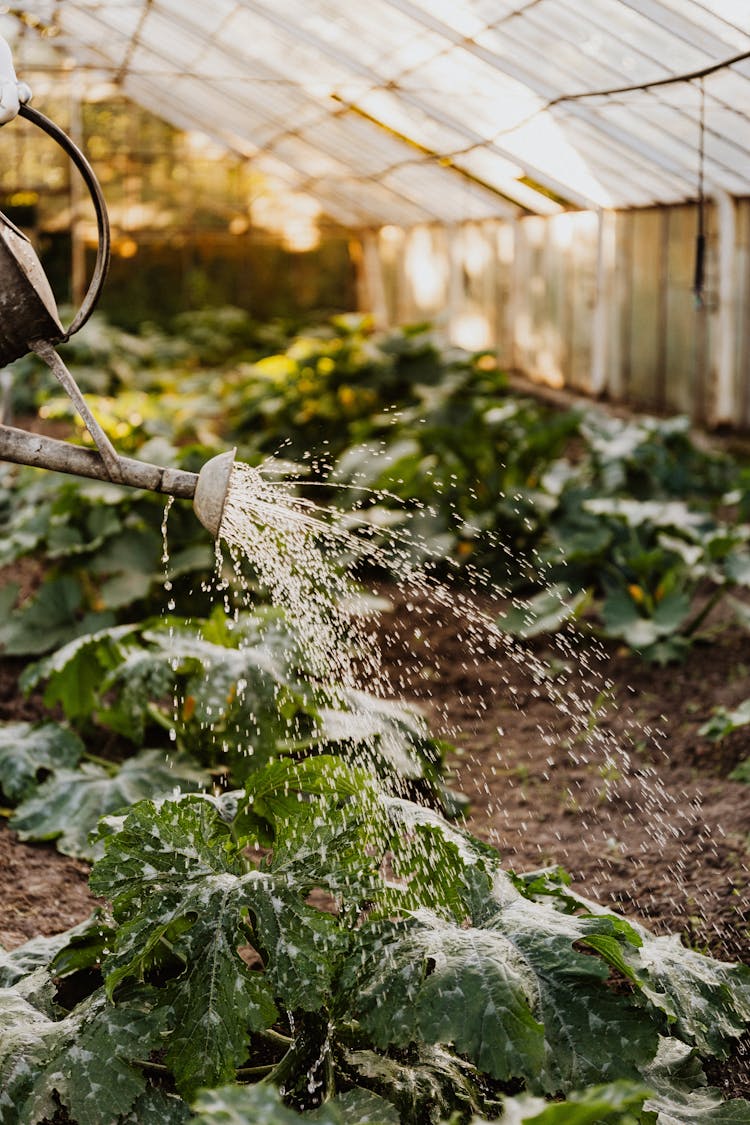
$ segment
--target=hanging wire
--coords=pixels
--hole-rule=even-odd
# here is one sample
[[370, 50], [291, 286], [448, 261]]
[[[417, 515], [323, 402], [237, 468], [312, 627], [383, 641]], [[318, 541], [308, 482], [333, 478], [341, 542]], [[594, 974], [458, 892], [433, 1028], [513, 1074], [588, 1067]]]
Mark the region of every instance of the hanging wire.
[[698, 181], [698, 228], [697, 232], [693, 290], [697, 307], [703, 308], [704, 302], [706, 231], [705, 167], [705, 83], [704, 76], [700, 76], [699, 81], [700, 96], [699, 105]]
[[[410, 149], [390, 160], [376, 173], [379, 183], [398, 196], [403, 195], [403, 186], [397, 187], [391, 178], [402, 169], [423, 165], [449, 166], [479, 189], [504, 197], [519, 206], [512, 193], [512, 184], [490, 184], [463, 166], [463, 159], [484, 148], [491, 148], [553, 108], [599, 98], [616, 105], [618, 97], [640, 91], [646, 92], [681, 83], [700, 82], [702, 104], [701, 145], [704, 131], [704, 77], [732, 67], [750, 57], [750, 52], [744, 51], [708, 64], [701, 69], [644, 82], [561, 94], [540, 103], [527, 115], [485, 136], [468, 137], [466, 143], [433, 149], [429, 142], [419, 143], [397, 132], [362, 108], [368, 94], [384, 90], [398, 94], [403, 92], [405, 80], [425, 66], [424, 59], [404, 65], [385, 83], [365, 82], [365, 90], [355, 94], [330, 91], [318, 114], [306, 118], [301, 125], [295, 115], [281, 112], [278, 120], [270, 119], [265, 123], [274, 131], [257, 145], [254, 159], [268, 155], [285, 161], [285, 154], [277, 155], [286, 140], [305, 140], [332, 117], [344, 118], [349, 113], [368, 119], [390, 135], [393, 141], [406, 143]], [[170, 77], [194, 77], [220, 90], [225, 82], [254, 84], [273, 83], [293, 89], [305, 89], [297, 78], [280, 78], [271, 72], [242, 78], [237, 75], [208, 77], [177, 67]], [[137, 80], [141, 70], [131, 64], [144, 22], [154, 0], [143, 0], [141, 18], [126, 50], [126, 55], [115, 74], [116, 81], [130, 75]], [[347, 171], [341, 180], [369, 185], [373, 178], [372, 170], [360, 173]], [[297, 168], [303, 179], [299, 190], [315, 190], [321, 180], [320, 175], [310, 175]], [[456, 50], [456, 44], [452, 41], [444, 44], [427, 60], [429, 65]], [[531, 0], [525, 7], [508, 15], [516, 19], [540, 0]], [[322, 180], [329, 184], [338, 178], [333, 170], [329, 168]], [[142, 77], [152, 81], [158, 75], [150, 68]], [[505, 19], [487, 24], [486, 29], [495, 27]], [[476, 36], [465, 41], [467, 48], [475, 42]], [[237, 96], [237, 108], [246, 103]], [[595, 129], [598, 123], [594, 120], [588, 123]], [[407, 93], [419, 93], [406, 86]], [[687, 165], [688, 153], [682, 165]], [[428, 101], [424, 109], [429, 113]], [[332, 114], [331, 103], [336, 104]]]

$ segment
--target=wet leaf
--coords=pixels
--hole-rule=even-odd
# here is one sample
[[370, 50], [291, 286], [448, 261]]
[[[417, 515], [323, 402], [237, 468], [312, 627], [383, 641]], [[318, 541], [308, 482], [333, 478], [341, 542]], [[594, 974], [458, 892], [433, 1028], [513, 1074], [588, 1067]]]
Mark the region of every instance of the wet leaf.
[[313, 1113], [300, 1114], [284, 1105], [278, 1092], [274, 1087], [260, 1084], [255, 1086], [229, 1086], [200, 1092], [193, 1106], [197, 1125], [260, 1125], [301, 1125], [308, 1121], [321, 1125], [356, 1125], [369, 1119], [375, 1125], [390, 1125], [391, 1119], [345, 1117], [335, 1101]]
[[29, 795], [37, 787], [40, 775], [64, 768], [71, 769], [77, 764], [84, 749], [84, 744], [71, 730], [57, 723], [48, 722], [37, 724], [19, 722], [0, 724], [0, 789], [10, 799], [19, 800]]
[[[104, 965], [110, 995], [125, 979], [146, 977], [164, 943], [185, 967], [168, 989], [176, 1020], [167, 1056], [181, 1090], [190, 1094], [200, 1086], [229, 1080], [246, 1055], [250, 1031], [269, 1027], [277, 1017], [274, 995], [290, 1008], [318, 1009], [325, 1001], [331, 989], [332, 957], [338, 942], [335, 919], [306, 905], [302, 896], [284, 872], [250, 870], [233, 847], [228, 827], [207, 801], [164, 802], [159, 808], [145, 801], [130, 812], [120, 832], [108, 839], [106, 856], [95, 866], [90, 883], [94, 893], [111, 897], [120, 926], [113, 954]], [[236, 951], [249, 940], [260, 950], [266, 966], [263, 972], [249, 970]]]
[[616, 1082], [606, 1085], [593, 1086], [583, 1091], [571, 1093], [564, 1101], [550, 1105], [530, 1095], [504, 1099], [503, 1122], [507, 1125], [646, 1125], [640, 1111], [650, 1091], [645, 1086], [626, 1082]]
[[16, 992], [10, 989], [0, 991], [0, 1022], [4, 1030], [0, 1043], [0, 1120], [22, 1121], [27, 1125], [34, 1125], [56, 1115], [57, 1097], [78, 1125], [116, 1125], [121, 1115], [129, 1112], [136, 1099], [145, 1089], [145, 1078], [133, 1060], [146, 1058], [158, 1041], [160, 1018], [145, 1009], [126, 1005], [112, 1006], [101, 991], [82, 1003], [68, 1017], [55, 1021], [35, 1009]]
[[733, 1042], [740, 1037], [750, 1024], [750, 968], [744, 965], [722, 962], [686, 948], [677, 935], [655, 936], [647, 935], [630, 962], [636, 971], [642, 990], [655, 1006], [662, 1009], [669, 1017], [673, 1032], [681, 1039], [692, 1044], [704, 1055], [726, 1057]]
[[56, 840], [58, 849], [65, 854], [90, 859], [101, 851], [101, 844], [90, 844], [89, 837], [101, 816], [126, 808], [145, 797], [170, 795], [177, 787], [195, 789], [207, 783], [209, 779], [193, 762], [177, 756], [170, 757], [160, 750], [145, 750], [110, 771], [96, 764], [85, 762], [76, 770], [58, 769], [39, 787], [35, 794], [18, 806], [11, 820], [12, 827], [18, 832], [22, 840]]
[[422, 910], [409, 922], [372, 930], [370, 955], [359, 970], [355, 958], [348, 964], [347, 980], [355, 1010], [377, 1045], [406, 1044], [421, 1039], [433, 1043], [452, 1044], [482, 1070], [501, 1080], [523, 1078], [533, 1090], [552, 1093], [578, 1088], [596, 1080], [639, 1077], [639, 1067], [653, 1056], [657, 1042], [656, 1023], [628, 998], [615, 995], [606, 985], [610, 969], [598, 956], [583, 955], [573, 945], [595, 935], [626, 940], [615, 920], [607, 918], [574, 918], [511, 894], [504, 883], [500, 894], [508, 899], [501, 906], [488, 895], [478, 924], [471, 927], [452, 925]]

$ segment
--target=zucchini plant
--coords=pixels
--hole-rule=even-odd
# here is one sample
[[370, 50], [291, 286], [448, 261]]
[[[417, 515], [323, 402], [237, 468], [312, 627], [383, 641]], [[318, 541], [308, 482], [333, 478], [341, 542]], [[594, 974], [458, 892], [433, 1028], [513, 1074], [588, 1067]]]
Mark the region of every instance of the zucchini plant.
[[30, 943], [0, 961], [2, 1032], [0, 1039], [0, 1120], [36, 1125], [63, 1106], [78, 1125], [144, 1120], [144, 1106], [161, 1107], [152, 1120], [187, 1120], [192, 1103], [199, 1118], [244, 1121], [295, 1120], [291, 1110], [317, 1120], [375, 1121], [425, 1125], [445, 1120], [520, 1120], [515, 1103], [534, 1121], [740, 1122], [750, 1120], [750, 1103], [729, 1102], [705, 1086], [700, 1060], [727, 1056], [750, 1021], [750, 970], [689, 951], [575, 895], [557, 873], [519, 877], [502, 869], [494, 852], [426, 807], [386, 794], [371, 775], [324, 754], [299, 762], [280, 758], [252, 775], [241, 792], [146, 801], [100, 823], [105, 852], [92, 871], [91, 889], [112, 905], [67, 935]]
[[61, 852], [89, 859], [102, 847], [88, 841], [99, 817], [148, 796], [184, 789], [237, 786], [272, 759], [326, 753], [367, 765], [392, 791], [431, 801], [453, 814], [463, 806], [463, 799], [446, 785], [444, 758], [449, 745], [431, 736], [422, 715], [407, 706], [366, 692], [315, 681], [305, 663], [304, 654], [278, 610], [264, 607], [228, 618], [220, 607], [206, 620], [163, 617], [83, 635], [25, 669], [19, 682], [26, 691], [42, 686], [45, 706], [61, 709], [72, 729], [57, 723], [0, 725], [0, 765], [9, 767], [0, 784], [8, 801], [17, 804], [9, 822], [24, 840], [55, 840]]

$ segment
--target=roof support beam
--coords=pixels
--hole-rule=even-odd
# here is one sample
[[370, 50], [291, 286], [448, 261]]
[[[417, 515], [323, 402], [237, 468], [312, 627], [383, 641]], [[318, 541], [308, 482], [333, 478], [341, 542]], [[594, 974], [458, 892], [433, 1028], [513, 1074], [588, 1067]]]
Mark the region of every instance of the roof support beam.
[[[565, 113], [577, 118], [621, 147], [634, 153], [649, 164], [682, 182], [684, 195], [691, 198], [694, 193], [695, 167], [695, 146], [674, 137], [670, 139], [671, 155], [667, 155], [662, 149], [636, 135], [632, 131], [610, 123], [595, 110], [576, 102], [561, 103]], [[479, 58], [495, 70], [522, 83], [547, 101], [554, 101], [561, 92], [540, 79], [539, 72], [513, 59], [502, 58], [464, 36], [410, 0], [382, 0], [395, 9], [436, 33], [444, 36], [456, 46]], [[738, 190], [736, 170], [731, 165], [723, 164], [714, 156], [713, 163], [726, 173], [727, 187], [734, 192]], [[507, 33], [520, 55], [525, 50], [524, 44], [515, 36], [509, 23]], [[692, 116], [672, 107], [678, 113], [692, 121]], [[679, 155], [674, 153], [675, 147], [683, 150]], [[612, 36], [612, 29], [602, 29]], [[738, 149], [745, 159], [745, 149]], [[592, 19], [591, 14], [587, 12], [587, 20]]]
[[[492, 52], [462, 35], [409, 0], [382, 0], [427, 28], [443, 36], [458, 47], [477, 57], [494, 69], [518, 81], [536, 93], [546, 101], [553, 101], [561, 92], [552, 88], [540, 78], [540, 71], [533, 72], [507, 58], [501, 58]], [[591, 109], [576, 102], [563, 103], [566, 113], [580, 118], [613, 140], [631, 149], [665, 171], [690, 183], [692, 164], [683, 163], [669, 158], [649, 144], [633, 136], [630, 132], [612, 125]]]
[[[148, 86], [152, 94], [151, 107], [156, 114], [168, 107], [171, 120], [180, 127], [186, 129], [199, 129], [226, 148], [237, 151], [226, 131], [217, 128], [211, 114], [192, 114], [177, 97], [166, 92], [166, 88], [141, 75], [128, 78], [133, 87]], [[336, 181], [332, 178], [323, 182], [318, 178], [311, 178], [304, 168], [295, 164], [286, 156], [273, 156], [274, 159], [291, 167], [301, 179], [294, 190], [327, 195], [331, 199], [340, 193], [330, 186]], [[415, 211], [415, 221], [434, 221], [436, 216], [419, 201], [409, 198], [389, 185], [381, 184], [379, 188], [390, 193], [396, 200], [400, 199]], [[382, 223], [382, 215], [354, 204], [345, 194], [342, 200], [346, 213], [351, 215], [353, 208], [359, 213], [358, 226], [376, 226]], [[249, 108], [247, 104], [219, 89], [217, 93], [247, 117]], [[105, 61], [103, 65], [110, 70], [116, 62], [103, 52], [97, 41], [97, 45], [87, 44], [87, 49]], [[169, 66], [171, 60], [167, 54], [158, 51], [152, 46], [143, 44], [141, 48]], [[104, 19], [96, 13], [86, 12], [86, 18], [102, 27], [104, 33], [110, 30]], [[340, 160], [340, 153], [328, 149], [328, 155]], [[255, 160], [263, 151], [263, 146], [256, 146], [259, 152], [251, 156]], [[331, 216], [341, 223], [341, 208], [337, 216], [332, 210]], [[252, 133], [248, 132], [244, 139], [253, 144]], [[193, 34], [196, 29], [183, 19], [183, 22]], [[235, 54], [232, 61], [240, 63], [243, 56]]]
[[[241, 0], [242, 6], [280, 29], [283, 34], [308, 46], [312, 49], [333, 59], [345, 69], [365, 79], [371, 86], [373, 90], [384, 89], [384, 84], [380, 77], [368, 67], [343, 53], [319, 36], [290, 25], [286, 18], [256, 0]], [[407, 90], [399, 90], [398, 95], [400, 100], [463, 138], [468, 147], [485, 148], [518, 165], [519, 159], [516, 154], [499, 144], [496, 140], [488, 139], [475, 132], [460, 119], [438, 109]], [[597, 201], [561, 182], [538, 166], [524, 162], [526, 170], [536, 181], [548, 190], [586, 209], [598, 207]], [[461, 170], [453, 168], [457, 174]]]
[[[367, 186], [368, 179], [381, 191], [388, 191], [397, 200], [402, 200], [415, 213], [412, 221], [431, 222], [441, 217], [425, 206], [423, 197], [408, 193], [386, 181], [385, 177], [391, 168], [380, 169], [371, 177], [358, 177]], [[290, 128], [288, 120], [277, 120], [264, 115], [267, 122], [279, 130], [279, 136], [258, 146], [260, 156], [265, 152], [282, 162], [291, 163], [286, 155], [275, 155], [274, 150], [276, 141], [286, 137], [297, 138], [304, 143], [305, 138], [301, 134], [299, 128]], [[199, 23], [184, 13], [178, 14], [170, 9], [169, 19], [189, 36], [195, 39], [197, 48], [204, 46]], [[299, 165], [292, 165], [303, 175], [303, 182], [297, 190], [318, 193], [321, 182], [327, 185], [335, 181], [335, 176], [320, 177], [307, 175]], [[223, 44], [218, 50], [238, 68], [248, 67], [248, 57], [240, 51]], [[333, 145], [324, 145], [318, 139], [314, 147], [332, 159], [341, 162], [341, 150]], [[253, 109], [252, 103], [246, 103], [218, 88], [217, 92], [238, 107], [245, 114]], [[330, 107], [324, 102], [318, 99], [324, 119], [341, 116], [340, 106]], [[253, 60], [253, 64], [268, 78], [275, 79], [282, 77], [279, 72], [268, 66]], [[143, 49], [166, 61], [169, 57], [149, 44], [142, 44]], [[377, 220], [371, 212], [363, 217], [366, 225], [373, 225]], [[511, 212], [506, 205], [502, 211], [506, 216]], [[394, 144], [405, 144], [395, 137]], [[408, 159], [408, 152], [404, 152], [404, 164]], [[346, 189], [346, 176], [342, 186]]]

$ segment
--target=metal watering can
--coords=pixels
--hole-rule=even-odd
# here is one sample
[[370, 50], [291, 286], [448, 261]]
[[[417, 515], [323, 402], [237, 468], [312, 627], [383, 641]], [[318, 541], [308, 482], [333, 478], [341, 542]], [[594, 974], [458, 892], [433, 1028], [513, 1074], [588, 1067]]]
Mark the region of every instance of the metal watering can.
[[52, 289], [29, 239], [0, 212], [0, 368], [32, 351], [45, 361], [72, 400], [97, 447], [93, 450], [0, 424], [0, 459], [192, 499], [195, 512], [201, 523], [217, 538], [234, 459], [234, 449], [210, 459], [198, 474], [153, 465], [118, 455], [91, 411], [73, 377], [54, 348], [67, 340], [87, 322], [100, 296], [110, 261], [110, 231], [106, 206], [99, 183], [87, 159], [67, 135], [43, 114], [23, 104], [18, 112], [45, 132], [63, 148], [83, 177], [94, 205], [99, 233], [96, 266], [83, 302], [68, 329], [61, 325]]

